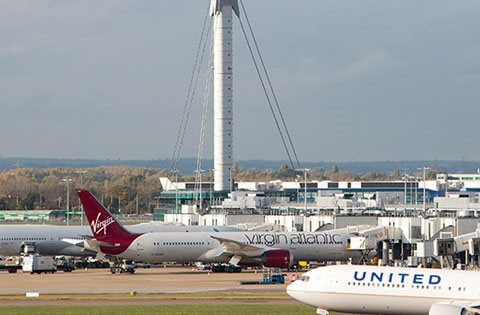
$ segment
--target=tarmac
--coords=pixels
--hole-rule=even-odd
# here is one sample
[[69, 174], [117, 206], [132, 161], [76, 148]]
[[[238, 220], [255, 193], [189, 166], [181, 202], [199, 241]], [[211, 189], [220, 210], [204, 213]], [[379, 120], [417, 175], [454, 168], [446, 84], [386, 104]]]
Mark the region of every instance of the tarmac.
[[59, 271], [54, 274], [35, 274], [23, 273], [21, 270], [17, 273], [0, 272], [0, 295], [23, 294], [30, 292], [37, 292], [41, 294], [65, 294], [128, 293], [134, 291], [140, 293], [194, 293], [224, 291], [255, 292], [284, 292], [288, 283], [275, 285], [240, 285], [239, 281], [261, 281], [263, 272], [245, 271], [238, 273], [211, 273], [207, 271], [199, 271], [191, 268], [169, 267], [161, 268], [137, 269], [135, 274], [124, 273], [120, 274], [111, 274], [109, 269], [78, 269], [70, 273]]

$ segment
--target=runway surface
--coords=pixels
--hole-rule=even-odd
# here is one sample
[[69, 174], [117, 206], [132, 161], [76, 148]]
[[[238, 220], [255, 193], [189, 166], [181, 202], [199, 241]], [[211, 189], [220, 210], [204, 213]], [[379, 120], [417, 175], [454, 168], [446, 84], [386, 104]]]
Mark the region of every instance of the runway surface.
[[255, 291], [266, 292], [270, 291], [285, 292], [286, 285], [239, 285], [239, 281], [259, 281], [262, 277], [261, 271], [256, 274], [252, 271], [228, 274], [224, 273], [210, 273], [206, 271], [195, 271], [191, 268], [168, 267], [164, 268], [138, 269], [135, 274], [125, 274], [114, 275], [110, 273], [109, 269], [102, 269], [76, 270], [71, 273], [65, 273], [60, 271], [55, 274], [25, 274], [20, 271], [15, 274], [0, 271], [0, 295], [15, 294], [24, 294], [28, 292], [38, 292], [42, 294], [61, 294], [124, 293], [135, 291], [141, 293], [190, 293], [224, 291], [242, 291], [246, 292]]

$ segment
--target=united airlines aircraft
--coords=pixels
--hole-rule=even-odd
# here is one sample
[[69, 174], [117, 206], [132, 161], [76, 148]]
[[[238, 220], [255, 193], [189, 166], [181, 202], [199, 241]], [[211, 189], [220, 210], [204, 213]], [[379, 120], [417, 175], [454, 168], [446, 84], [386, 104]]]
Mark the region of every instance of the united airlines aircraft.
[[472, 271], [429, 269], [381, 267], [353, 265], [337, 265], [317, 268], [302, 275], [299, 279], [288, 286], [287, 291], [290, 296], [302, 302], [317, 308], [317, 314], [327, 315], [331, 311], [344, 312], [360, 314], [391, 314], [404, 315], [408, 314], [451, 315], [460, 315], [475, 314], [480, 311], [480, 272]]
[[178, 233], [131, 233], [115, 220], [103, 205], [87, 190], [78, 190], [77, 192], [82, 203], [94, 237], [89, 243], [89, 247], [108, 255], [120, 257], [132, 260], [154, 263], [169, 262], [189, 262], [228, 263], [236, 265], [263, 265], [267, 267], [274, 267], [287, 268], [299, 261], [338, 261], [361, 257], [361, 252], [348, 250], [347, 243], [352, 234], [341, 231], [331, 231], [318, 233], [308, 232], [289, 233], [247, 232], [239, 232], [229, 233], [225, 232], [211, 233], [200, 232]]

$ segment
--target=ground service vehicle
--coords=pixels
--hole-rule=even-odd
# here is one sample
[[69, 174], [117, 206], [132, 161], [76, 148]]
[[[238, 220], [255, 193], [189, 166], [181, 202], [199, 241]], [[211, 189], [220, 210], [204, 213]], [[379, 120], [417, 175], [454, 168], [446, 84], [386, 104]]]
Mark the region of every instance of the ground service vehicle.
[[23, 260], [22, 266], [23, 272], [28, 272], [32, 274], [36, 273], [40, 274], [41, 273], [55, 273], [57, 270], [53, 257], [43, 256], [32, 255], [30, 256], [25, 256]]

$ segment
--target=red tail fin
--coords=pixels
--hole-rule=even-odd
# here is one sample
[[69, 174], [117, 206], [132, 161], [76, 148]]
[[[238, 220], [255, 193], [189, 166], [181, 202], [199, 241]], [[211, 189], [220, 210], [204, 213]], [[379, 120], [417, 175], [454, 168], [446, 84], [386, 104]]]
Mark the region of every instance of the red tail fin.
[[77, 193], [81, 201], [91, 229], [95, 238], [98, 240], [104, 240], [113, 239], [126, 236], [132, 234], [123, 227], [95, 197], [89, 190], [77, 190]]

